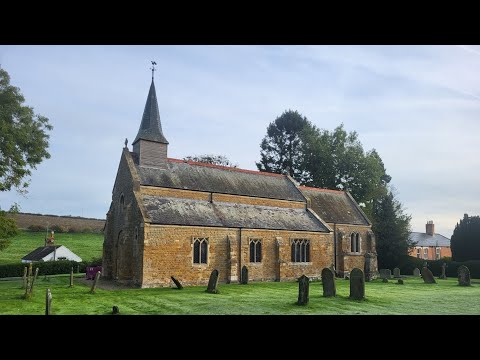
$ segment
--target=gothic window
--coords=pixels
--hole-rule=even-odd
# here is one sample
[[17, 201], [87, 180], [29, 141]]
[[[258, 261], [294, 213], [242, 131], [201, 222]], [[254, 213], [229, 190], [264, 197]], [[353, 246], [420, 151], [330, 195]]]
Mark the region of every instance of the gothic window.
[[350, 251], [353, 253], [360, 253], [360, 235], [357, 233], [352, 233], [351, 236]]
[[124, 194], [122, 193], [120, 197], [120, 208], [123, 209], [124, 205]]
[[261, 252], [262, 248], [261, 249], [262, 244], [260, 239], [251, 239], [250, 242], [249, 246], [250, 254], [250, 262], [261, 262], [262, 256]]
[[356, 252], [359, 253], [361, 252], [360, 243], [360, 236], [357, 232], [356, 237]]
[[291, 245], [291, 261], [294, 262], [309, 262], [310, 260], [310, 241], [306, 239], [293, 239]]
[[194, 238], [193, 247], [193, 263], [196, 264], [207, 264], [208, 258], [208, 239], [206, 238]]

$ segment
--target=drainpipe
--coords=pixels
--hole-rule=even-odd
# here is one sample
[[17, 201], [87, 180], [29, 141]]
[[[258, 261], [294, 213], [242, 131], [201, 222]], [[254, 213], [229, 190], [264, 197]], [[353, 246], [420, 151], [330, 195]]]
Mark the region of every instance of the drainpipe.
[[336, 223], [334, 223], [334, 265], [336, 272], [337, 270], [337, 236], [336, 227]]
[[242, 242], [241, 244], [242, 238], [242, 229], [240, 226], [239, 231], [239, 236], [238, 249], [239, 249], [238, 254], [238, 258], [237, 277], [239, 284], [241, 280], [242, 256]]

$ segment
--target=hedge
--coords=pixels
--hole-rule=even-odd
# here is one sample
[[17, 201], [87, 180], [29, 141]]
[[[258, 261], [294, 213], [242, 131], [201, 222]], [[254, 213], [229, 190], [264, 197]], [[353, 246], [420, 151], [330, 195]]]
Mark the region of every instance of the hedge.
[[[78, 262], [66, 260], [55, 261], [39, 262], [34, 262], [32, 265], [34, 271], [38, 266], [40, 275], [69, 274], [72, 267], [76, 273], [77, 271], [77, 266], [80, 273], [86, 272], [86, 266], [100, 266], [102, 262], [101, 258], [88, 262]], [[0, 278], [7, 277], [19, 277], [23, 276], [24, 267], [29, 265], [25, 263], [17, 263], [13, 264], [6, 264], [0, 265]]]
[[[465, 265], [470, 270], [470, 274], [472, 278], [480, 278], [480, 260], [472, 260], [464, 262], [459, 262], [453, 261], [449, 258], [445, 258], [438, 260], [426, 260], [429, 268], [432, 272], [434, 276], [440, 276], [442, 272], [442, 267], [443, 263], [447, 263], [446, 273], [447, 277], [457, 277], [458, 275], [457, 270], [460, 265]], [[398, 265], [401, 271], [401, 274], [408, 275], [412, 275], [414, 268], [422, 269], [425, 260], [410, 256], [406, 256], [401, 258]]]

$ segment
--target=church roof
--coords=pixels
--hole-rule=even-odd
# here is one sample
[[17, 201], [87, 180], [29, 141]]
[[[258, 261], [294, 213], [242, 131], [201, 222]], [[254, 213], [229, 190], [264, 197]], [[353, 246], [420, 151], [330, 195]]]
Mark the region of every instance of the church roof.
[[425, 233], [417, 232], [412, 232], [409, 237], [409, 239], [415, 242], [416, 242], [416, 246], [436, 246], [441, 247], [443, 246], [450, 247], [450, 239], [444, 236], [439, 234], [429, 235]]
[[352, 198], [344, 191], [331, 190], [300, 186], [299, 189], [304, 195], [306, 197], [311, 199], [311, 207], [319, 216], [323, 220], [328, 223], [352, 224], [357, 225], [370, 225], [369, 221]]
[[210, 202], [202, 200], [172, 198], [148, 195], [143, 195], [143, 204], [150, 219], [153, 224], [197, 226], [206, 226], [240, 228], [303, 231], [328, 232], [330, 231], [317, 219], [303, 208], [287, 208], [220, 202]]
[[304, 201], [303, 197], [296, 187], [285, 175], [260, 172], [194, 162], [187, 162], [175, 159], [168, 159], [167, 165], [167, 169], [147, 167], [136, 165], [140, 178], [141, 185], [146, 185], [182, 189], [247, 196], [298, 201]]
[[138, 133], [133, 143], [134, 144], [140, 139], [167, 144], [168, 142], [163, 134], [161, 124], [154, 82], [152, 77], [152, 81], [148, 95], [141, 123]]

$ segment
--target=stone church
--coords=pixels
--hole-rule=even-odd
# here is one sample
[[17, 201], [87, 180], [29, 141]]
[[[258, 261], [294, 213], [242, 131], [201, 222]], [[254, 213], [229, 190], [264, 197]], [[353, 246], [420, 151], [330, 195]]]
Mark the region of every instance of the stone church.
[[112, 201], [107, 216], [103, 249], [103, 277], [134, 286], [145, 287], [171, 286], [171, 275], [186, 285], [206, 284], [213, 269], [219, 270], [219, 282], [234, 283], [239, 281], [241, 269], [244, 265], [248, 268], [250, 281], [292, 281], [303, 274], [318, 279], [323, 268], [334, 266], [338, 276], [345, 276], [355, 267], [365, 270], [367, 279], [373, 277], [377, 270], [375, 240], [370, 221], [348, 192], [299, 186], [290, 176], [167, 158], [168, 142], [162, 130], [153, 77], [140, 127], [130, 152], [126, 143], [122, 153], [112, 193]]

